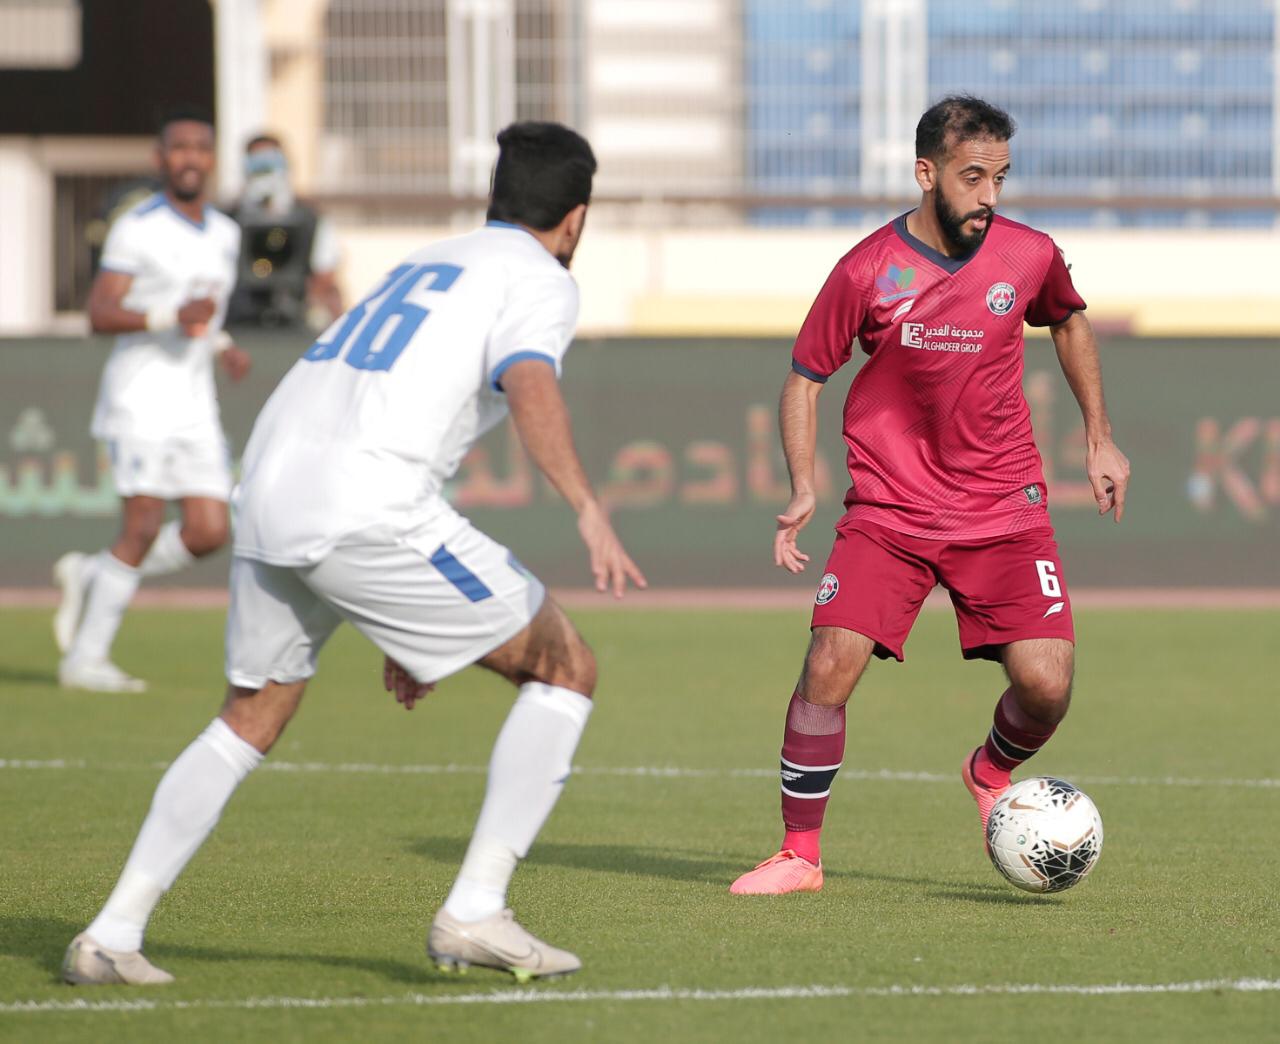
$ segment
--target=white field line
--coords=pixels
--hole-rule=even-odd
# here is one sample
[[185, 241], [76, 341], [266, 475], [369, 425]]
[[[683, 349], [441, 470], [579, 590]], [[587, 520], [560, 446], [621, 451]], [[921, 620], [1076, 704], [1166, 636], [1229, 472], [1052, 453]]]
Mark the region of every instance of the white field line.
[[1124, 995], [1194, 994], [1210, 992], [1245, 993], [1280, 993], [1280, 980], [1244, 978], [1165, 983], [1057, 984], [1029, 983], [937, 986], [921, 985], [895, 985], [875, 987], [828, 985], [752, 987], [728, 990], [671, 988], [667, 986], [636, 990], [565, 990], [512, 988], [462, 994], [425, 994], [413, 992], [384, 997], [270, 997], [165, 1001], [148, 999], [120, 1000], [19, 1001], [0, 1004], [0, 1015], [82, 1012], [99, 1013], [210, 1010], [316, 1009], [605, 1002], [728, 1002], [762, 1000], [862, 999], [929, 997], [975, 997], [1043, 995], [1104, 997]]
[[[486, 775], [488, 766], [456, 764], [392, 764], [265, 761], [257, 771], [293, 774], [414, 775]], [[572, 774], [584, 776], [665, 779], [777, 779], [777, 768], [694, 768], [674, 766], [575, 766]], [[1243, 788], [1266, 789], [1280, 788], [1280, 778], [1230, 778], [1093, 776], [1068, 774], [1072, 781], [1083, 785], [1165, 786], [1199, 788]], [[168, 762], [91, 762], [81, 759], [26, 760], [0, 758], [0, 770], [32, 770], [153, 771], [168, 768]], [[858, 781], [954, 784], [957, 775], [914, 771], [841, 769], [837, 780]]]

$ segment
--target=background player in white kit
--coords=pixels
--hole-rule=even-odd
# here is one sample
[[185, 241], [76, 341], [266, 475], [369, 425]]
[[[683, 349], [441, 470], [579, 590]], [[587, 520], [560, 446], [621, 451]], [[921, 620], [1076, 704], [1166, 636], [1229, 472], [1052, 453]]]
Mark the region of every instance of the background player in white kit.
[[429, 931], [427, 953], [444, 969], [476, 964], [511, 971], [518, 979], [575, 972], [579, 959], [528, 934], [505, 907], [506, 887], [560, 794], [590, 709], [596, 674], [594, 657], [566, 616], [508, 550], [473, 528], [441, 498], [441, 488], [476, 438], [510, 412], [527, 452], [574, 509], [598, 589], [621, 596], [628, 579], [643, 588], [644, 579], [617, 539], [581, 468], [556, 378], [576, 324], [577, 287], [566, 270], [582, 230], [596, 161], [585, 139], [558, 124], [524, 123], [503, 130], [487, 227], [415, 252], [316, 342], [286, 375], [254, 424], [235, 501], [237, 516], [227, 635], [228, 693], [220, 714], [168, 769], [120, 879], [102, 912], [68, 948], [63, 974], [67, 982], [148, 984], [171, 981], [141, 955], [142, 932], [155, 905], [210, 832], [237, 784], [262, 760], [295, 712], [322, 645], [341, 621], [349, 621], [385, 652], [384, 683], [409, 708], [439, 679], [475, 662], [508, 678], [520, 692], [493, 750], [484, 804], [458, 878]]
[[[86, 309], [94, 332], [118, 334], [102, 376], [91, 433], [108, 444], [116, 489], [123, 500], [122, 529], [113, 546], [92, 556], [70, 551], [55, 564], [55, 578], [62, 589], [62, 600], [53, 625], [62, 658], [58, 677], [64, 686], [107, 692], [144, 691], [145, 683], [124, 673], [109, 660], [110, 649], [124, 613], [142, 577], [175, 572], [226, 543], [231, 480], [226, 441], [220, 425], [213, 375], [214, 357], [235, 381], [249, 370], [248, 354], [232, 345], [220, 326], [235, 279], [240, 233], [236, 223], [207, 204], [205, 194], [214, 159], [214, 131], [207, 117], [191, 111], [167, 116], [159, 130], [155, 157], [162, 179], [162, 189], [118, 218], [110, 230]], [[182, 520], [164, 524], [166, 501], [181, 500]]]

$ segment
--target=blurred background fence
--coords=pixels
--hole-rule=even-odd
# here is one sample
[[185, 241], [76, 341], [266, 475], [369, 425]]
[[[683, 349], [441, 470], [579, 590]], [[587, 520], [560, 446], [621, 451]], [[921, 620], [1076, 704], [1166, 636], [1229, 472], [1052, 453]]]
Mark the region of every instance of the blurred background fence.
[[[1097, 258], [1094, 312], [1137, 333], [1270, 333], [1280, 331], [1273, 280], [1259, 276], [1274, 249], [1280, 180], [1277, 81], [1277, 0], [512, 0], [115, 0], [0, 0], [0, 334], [77, 329], [104, 194], [148, 172], [152, 118], [166, 104], [203, 101], [218, 111], [221, 196], [232, 199], [240, 181], [239, 152], [250, 133], [271, 128], [286, 142], [297, 188], [331, 213], [347, 246], [342, 275], [353, 292], [377, 278], [401, 247], [405, 229], [418, 238], [474, 222], [482, 207], [499, 127], [516, 118], [560, 119], [586, 132], [601, 159], [592, 224], [607, 271], [584, 271], [584, 329], [599, 333], [708, 333], [719, 329], [782, 334], [792, 329], [815, 279], [862, 233], [910, 205], [914, 123], [927, 103], [948, 92], [974, 91], [1008, 107], [1020, 123], [1004, 210], [1053, 231], [1069, 252]], [[685, 230], [711, 235], [698, 278], [666, 262]], [[776, 272], [761, 272], [755, 253], [781, 242]], [[796, 285], [778, 284], [777, 269], [798, 273]]]

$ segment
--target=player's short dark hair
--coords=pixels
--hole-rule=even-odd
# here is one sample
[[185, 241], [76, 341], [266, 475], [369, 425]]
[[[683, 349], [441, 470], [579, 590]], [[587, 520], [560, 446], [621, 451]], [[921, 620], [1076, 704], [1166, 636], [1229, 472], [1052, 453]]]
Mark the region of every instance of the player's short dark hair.
[[598, 165], [587, 141], [574, 131], [558, 123], [529, 121], [512, 124], [498, 134], [499, 155], [493, 176], [488, 219], [521, 224], [542, 231], [554, 229], [574, 207], [590, 201], [592, 178]]
[[159, 116], [156, 122], [157, 138], [163, 140], [167, 129], [171, 125], [178, 122], [195, 122], [205, 124], [213, 128], [214, 124], [212, 114], [206, 109], [192, 105], [185, 105], [166, 109]]
[[280, 139], [272, 133], [264, 132], [260, 132], [249, 139], [245, 145], [245, 152], [249, 153], [258, 146], [263, 145], [269, 145], [279, 150], [283, 151], [283, 145]]
[[1016, 124], [1007, 112], [977, 97], [969, 95], [952, 95], [939, 100], [923, 114], [916, 128], [916, 156], [938, 162], [945, 159], [951, 148], [962, 142], [980, 139], [1007, 141], [1016, 133]]

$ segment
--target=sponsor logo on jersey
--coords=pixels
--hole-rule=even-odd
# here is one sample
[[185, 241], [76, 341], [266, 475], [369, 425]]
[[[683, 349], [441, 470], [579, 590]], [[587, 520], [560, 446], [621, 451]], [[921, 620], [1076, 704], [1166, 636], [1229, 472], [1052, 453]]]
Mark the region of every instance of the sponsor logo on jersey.
[[1034, 505], [1041, 503], [1042, 496], [1037, 485], [1030, 485], [1023, 488], [1023, 492], [1029, 504]]
[[832, 573], [826, 573], [821, 579], [815, 599], [817, 605], [826, 605], [838, 595], [839, 586], [838, 578]]
[[981, 353], [985, 329], [953, 327], [949, 322], [930, 327], [923, 323], [905, 322], [901, 325], [900, 340], [901, 346], [925, 351], [970, 354]]
[[911, 267], [900, 268], [894, 264], [890, 264], [886, 272], [878, 277], [875, 284], [881, 295], [877, 302], [883, 304], [914, 296], [919, 290], [910, 289], [916, 274], [915, 269]]
[[989, 310], [998, 317], [1006, 314], [1013, 308], [1016, 298], [1015, 288], [1007, 282], [999, 282], [992, 285], [989, 289], [986, 296], [986, 303]]

